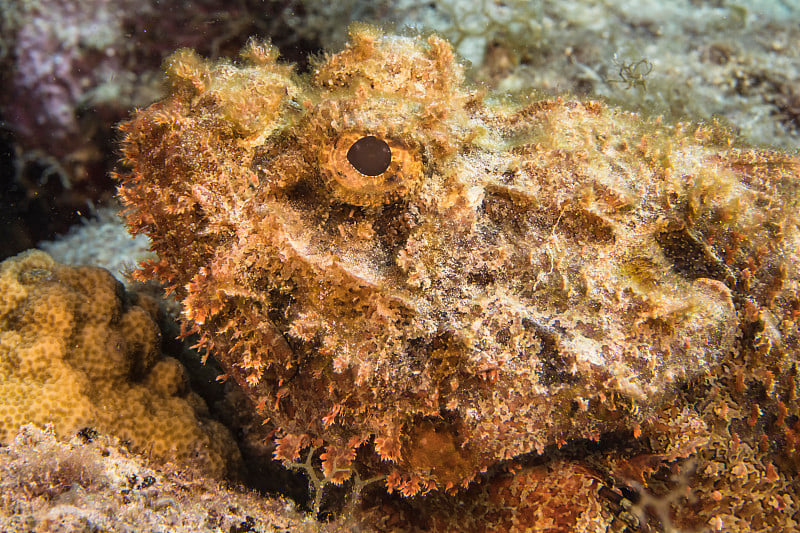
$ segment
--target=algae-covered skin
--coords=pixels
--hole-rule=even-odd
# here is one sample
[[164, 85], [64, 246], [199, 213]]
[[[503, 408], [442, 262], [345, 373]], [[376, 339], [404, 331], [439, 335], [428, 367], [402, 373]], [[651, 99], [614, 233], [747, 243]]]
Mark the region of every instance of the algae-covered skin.
[[683, 383], [702, 376], [742, 349], [742, 331], [758, 329], [784, 354], [776, 364], [783, 369], [798, 357], [798, 159], [784, 154], [735, 147], [728, 133], [718, 125], [663, 124], [592, 101], [511, 101], [468, 85], [447, 41], [388, 36], [370, 28], [356, 28], [344, 51], [318, 59], [307, 75], [294, 74], [269, 46], [251, 42], [238, 62], [209, 62], [184, 49], [168, 60], [169, 96], [123, 124], [125, 169], [119, 175], [130, 230], [150, 235], [160, 259], [144, 264], [139, 276], [161, 280], [182, 300], [185, 323], [249, 395], [257, 409], [277, 427], [277, 457], [293, 462], [308, 445], [320, 450], [325, 477], [338, 484], [351, 476], [356, 449], [362, 446], [384, 462], [365, 462], [386, 474], [387, 487], [405, 494], [463, 486], [500, 461], [568, 442], [623, 431], [657, 437], [682, 432], [681, 448], [704, 423], [689, 413], [671, 428], [662, 415]]

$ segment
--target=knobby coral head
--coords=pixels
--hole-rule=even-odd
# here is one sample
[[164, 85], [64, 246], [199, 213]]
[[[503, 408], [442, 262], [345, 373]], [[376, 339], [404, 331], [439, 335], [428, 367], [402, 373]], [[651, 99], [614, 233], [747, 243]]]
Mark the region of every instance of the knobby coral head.
[[664, 433], [656, 413], [671, 401], [678, 382], [697, 376], [737, 349], [745, 302], [775, 325], [797, 308], [797, 212], [788, 182], [797, 178], [798, 160], [778, 154], [730, 149], [728, 134], [716, 126], [663, 125], [589, 101], [514, 101], [469, 87], [447, 41], [389, 36], [370, 28], [356, 28], [344, 51], [318, 59], [308, 74], [294, 74], [269, 45], [251, 41], [238, 62], [202, 60], [190, 51], [178, 51], [168, 62], [169, 96], [124, 123], [124, 162], [120, 190], [132, 232], [149, 234], [160, 259], [143, 265], [140, 277], [162, 280], [182, 301], [184, 320], [249, 395], [255, 406], [279, 428], [277, 455], [294, 461], [306, 445], [324, 446], [323, 470], [337, 484], [350, 477], [357, 448], [367, 450], [362, 467], [386, 473], [388, 486], [405, 494], [464, 485], [497, 462], [577, 438], [595, 439], [609, 431]]

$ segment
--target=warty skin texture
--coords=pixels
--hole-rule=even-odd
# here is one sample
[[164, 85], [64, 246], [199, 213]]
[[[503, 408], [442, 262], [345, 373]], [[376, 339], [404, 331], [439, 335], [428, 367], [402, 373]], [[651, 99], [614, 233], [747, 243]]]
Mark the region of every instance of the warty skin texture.
[[[359, 28], [344, 51], [319, 59], [307, 76], [294, 75], [269, 46], [251, 42], [238, 63], [208, 62], [183, 49], [168, 60], [169, 96], [125, 122], [120, 192], [132, 232], [149, 234], [160, 259], [144, 264], [138, 276], [163, 281], [182, 302], [185, 325], [247, 392], [256, 408], [277, 427], [277, 458], [294, 462], [309, 445], [320, 451], [326, 479], [340, 484], [351, 476], [357, 448], [362, 468], [385, 474], [387, 488], [409, 495], [434, 489], [455, 490], [499, 462], [546, 447], [620, 431], [664, 442], [659, 452], [689, 454], [691, 437], [706, 425], [690, 412], [672, 424], [662, 416], [682, 385], [742, 351], [743, 330], [773, 337], [775, 372], [785, 370], [798, 355], [798, 160], [788, 155], [733, 147], [729, 134], [719, 125], [665, 125], [591, 101], [511, 101], [465, 84], [462, 70], [445, 40], [385, 36], [371, 28]], [[362, 175], [347, 160], [349, 147], [367, 135], [384, 140], [393, 154], [388, 170], [377, 176]]]

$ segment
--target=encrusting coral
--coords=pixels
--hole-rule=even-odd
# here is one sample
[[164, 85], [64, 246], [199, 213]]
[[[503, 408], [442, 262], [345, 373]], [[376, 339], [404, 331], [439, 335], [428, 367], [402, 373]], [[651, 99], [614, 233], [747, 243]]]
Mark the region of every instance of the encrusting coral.
[[139, 277], [163, 281], [182, 303], [187, 334], [193, 332], [276, 428], [277, 457], [295, 463], [305, 449], [318, 450], [325, 479], [341, 484], [355, 472], [384, 475], [387, 488], [407, 496], [438, 489], [452, 492], [513, 457], [613, 435], [637, 449], [605, 462], [617, 479], [643, 479], [663, 463], [687, 457], [712, 438], [708, 418], [687, 401], [686, 387], [696, 385], [706, 395], [726, 379], [733, 364], [750, 369], [755, 361], [775, 378], [764, 409], [797, 411], [792, 370], [798, 355], [798, 177], [800, 160], [785, 154], [736, 147], [729, 133], [719, 125], [664, 124], [591, 101], [544, 100], [515, 101], [468, 86], [447, 41], [387, 36], [372, 28], [358, 27], [344, 51], [318, 59], [307, 76], [295, 75], [270, 46], [251, 41], [238, 62], [206, 62], [188, 50], [179, 51], [166, 63], [171, 94], [122, 125], [125, 169], [118, 175], [130, 230], [149, 235], [160, 258], [143, 264]]
[[160, 333], [155, 321], [158, 306], [153, 298], [129, 293], [105, 270], [93, 267], [71, 267], [57, 264], [43, 251], [29, 251], [0, 263], [0, 442], [9, 443], [23, 424], [51, 425], [60, 436], [68, 437], [85, 428], [114, 436], [129, 443], [133, 450], [145, 452], [160, 461], [177, 461], [198, 467], [209, 476], [220, 477], [236, 465], [238, 450], [226, 427], [209, 418], [205, 402], [189, 389], [183, 366], [176, 360], [159, 354]]

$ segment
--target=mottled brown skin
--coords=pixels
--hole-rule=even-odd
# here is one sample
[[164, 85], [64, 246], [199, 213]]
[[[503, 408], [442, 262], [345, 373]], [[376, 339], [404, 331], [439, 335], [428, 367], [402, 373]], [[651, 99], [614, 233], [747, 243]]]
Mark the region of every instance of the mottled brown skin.
[[[776, 364], [784, 369], [798, 353], [798, 159], [782, 154], [732, 148], [727, 131], [713, 124], [668, 126], [592, 102], [556, 100], [512, 102], [468, 86], [447, 42], [384, 36], [372, 29], [357, 29], [343, 52], [321, 58], [306, 77], [292, 74], [269, 47], [251, 43], [239, 64], [205, 62], [187, 50], [176, 53], [169, 62], [170, 95], [123, 124], [125, 165], [120, 190], [132, 232], [149, 234], [160, 259], [144, 265], [139, 276], [163, 281], [183, 303], [185, 323], [250, 395], [255, 406], [279, 428], [277, 457], [292, 462], [306, 446], [322, 446], [323, 471], [329, 480], [339, 483], [350, 477], [356, 448], [369, 445], [383, 462], [370, 465], [387, 475], [387, 488], [407, 494], [466, 486], [476, 475], [504, 460], [554, 445], [619, 431], [663, 440], [662, 452], [679, 449], [685, 457], [705, 422], [689, 409], [674, 425], [664, 415], [684, 382], [704, 376], [741, 350], [743, 331], [758, 319], [769, 323], [784, 354]], [[346, 157], [351, 145], [367, 135], [385, 140], [393, 155], [388, 170], [377, 176], [362, 175]]]
[[[448, 531], [452, 532], [533, 531], [544, 533], [566, 533], [579, 531], [583, 533], [605, 533], [616, 518], [601, 495], [602, 481], [597, 473], [585, 467], [568, 462], [556, 461], [549, 465], [538, 466], [498, 476], [489, 483], [470, 487], [458, 500], [433, 494], [415, 502], [416, 512], [394, 517], [397, 531]], [[436, 508], [435, 512], [425, 511]]]

